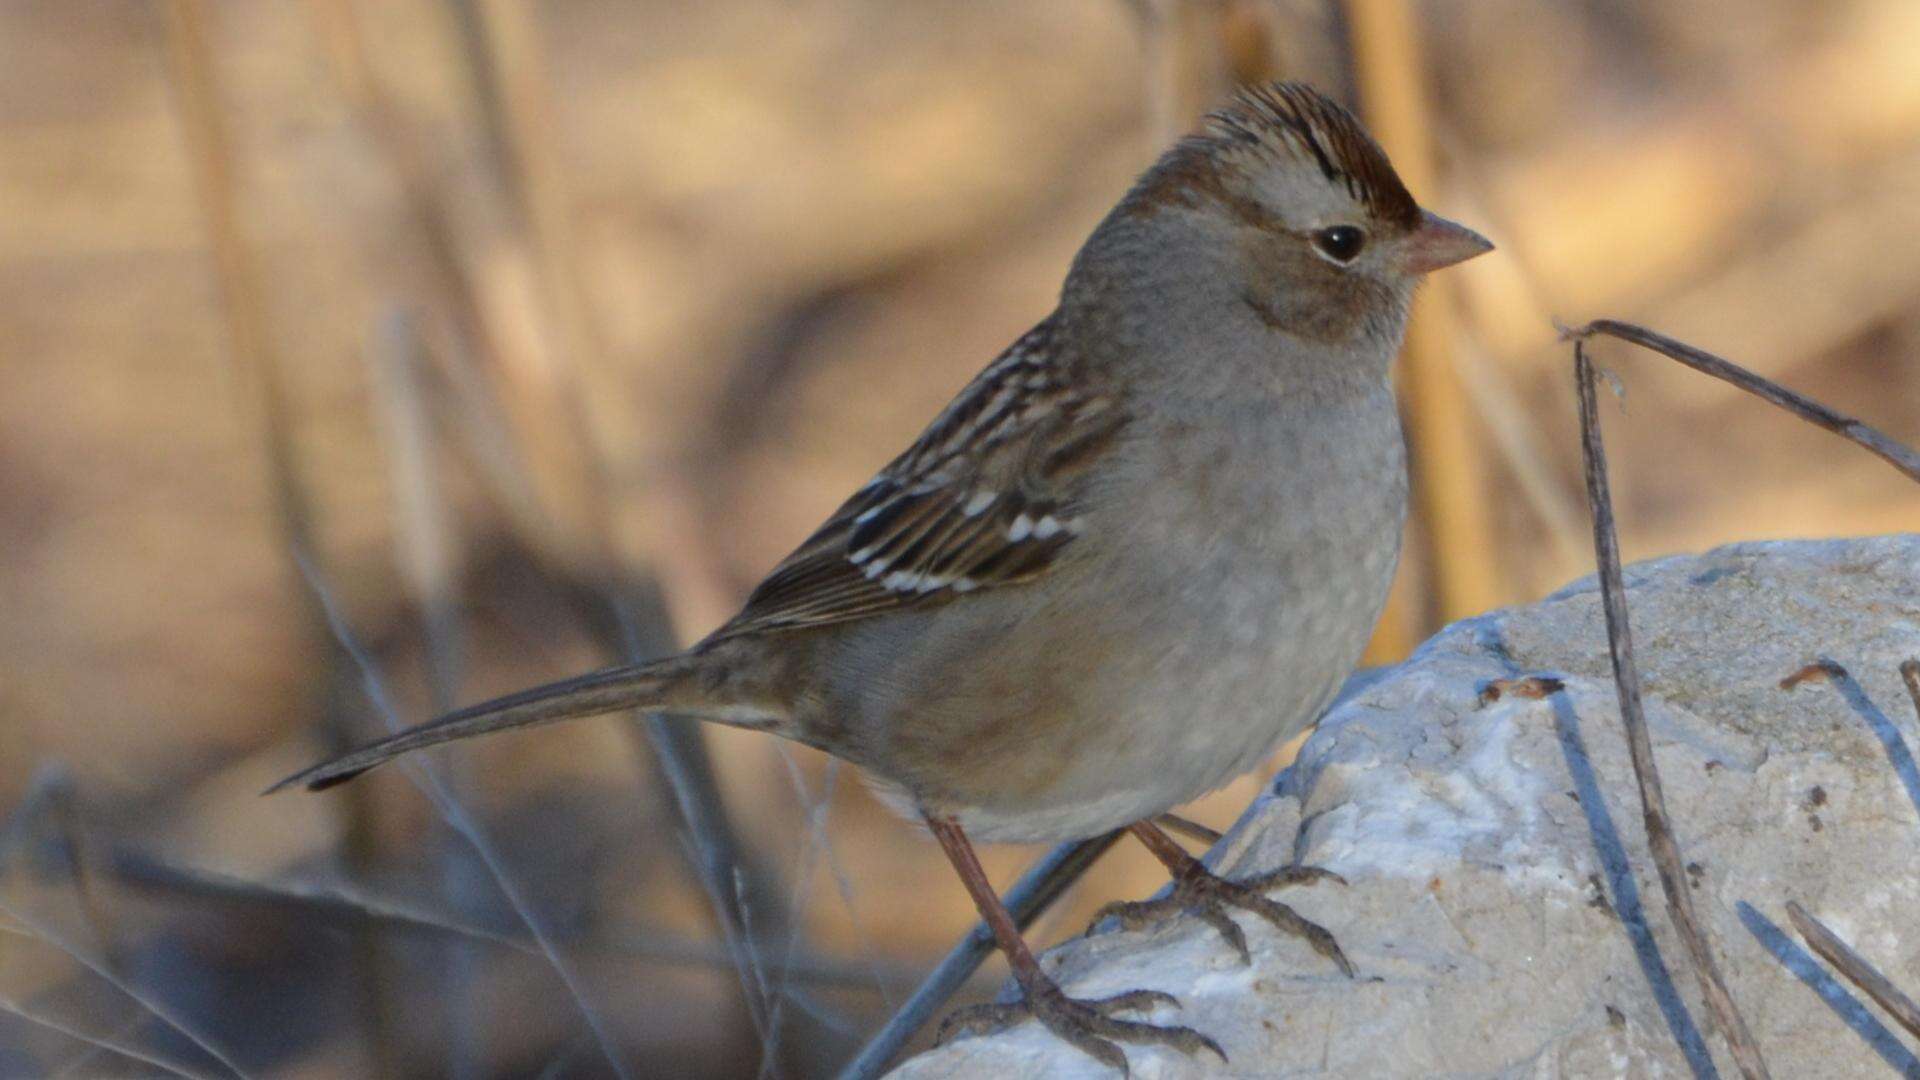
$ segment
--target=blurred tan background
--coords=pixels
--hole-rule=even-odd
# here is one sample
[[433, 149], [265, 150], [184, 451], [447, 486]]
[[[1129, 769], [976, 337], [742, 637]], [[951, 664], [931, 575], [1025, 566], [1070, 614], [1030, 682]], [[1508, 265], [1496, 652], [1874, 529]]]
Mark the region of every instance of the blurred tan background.
[[[1590, 557], [1561, 321], [1632, 318], [1743, 363], [1913, 442], [1920, 420], [1920, 7], [1909, 0], [1748, 0], [1738, 11], [1652, 0], [975, 0], [395, 0], [6, 0], [0, 28], [0, 1075], [603, 1076], [831, 1075], [973, 919], [940, 854], [816, 753], [724, 730], [660, 745], [629, 720], [595, 720], [446, 753], [422, 788], [398, 768], [329, 795], [255, 798], [267, 782], [383, 724], [696, 638], [998, 351], [1045, 313], [1076, 244], [1159, 148], [1239, 79], [1305, 77], [1359, 105], [1424, 204], [1483, 230], [1500, 248], [1427, 289], [1406, 373], [1423, 511], [1373, 660], [1393, 660], [1446, 620], [1537, 597], [1586, 572]], [[1629, 393], [1607, 422], [1625, 549], [1634, 559], [1743, 539], [1920, 529], [1920, 498], [1867, 455], [1661, 359], [1605, 346]], [[1157, 889], [1158, 864], [1123, 844], [1038, 925], [1042, 942], [1078, 931], [1099, 902]], [[1261, 786], [1253, 776], [1189, 811], [1223, 829]], [[741, 870], [698, 883], [724, 829]], [[986, 852], [996, 882], [1011, 881], [1035, 850]], [[992, 960], [967, 994], [990, 994], [1003, 969]]]

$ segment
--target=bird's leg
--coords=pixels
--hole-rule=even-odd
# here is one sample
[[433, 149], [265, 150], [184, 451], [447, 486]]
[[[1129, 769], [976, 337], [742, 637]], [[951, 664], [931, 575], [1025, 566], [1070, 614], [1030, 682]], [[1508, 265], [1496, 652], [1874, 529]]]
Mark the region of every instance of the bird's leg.
[[1345, 883], [1337, 874], [1317, 867], [1291, 866], [1237, 883], [1214, 874], [1152, 822], [1140, 820], [1128, 828], [1168, 869], [1172, 877], [1172, 891], [1160, 900], [1109, 903], [1095, 916], [1094, 925], [1111, 915], [1127, 929], [1138, 929], [1182, 912], [1191, 914], [1215, 928], [1248, 964], [1251, 960], [1244, 934], [1227, 912], [1233, 906], [1256, 914], [1286, 932], [1302, 938], [1350, 977], [1356, 973], [1329, 931], [1297, 914], [1293, 909], [1263, 895], [1267, 888], [1329, 880]]
[[1048, 1030], [1080, 1050], [1126, 1075], [1128, 1071], [1126, 1057], [1115, 1041], [1168, 1046], [1191, 1055], [1204, 1048], [1226, 1061], [1226, 1056], [1216, 1042], [1192, 1029], [1116, 1019], [1110, 1014], [1122, 1011], [1145, 1012], [1162, 1003], [1178, 1007], [1178, 1000], [1164, 992], [1139, 990], [1093, 1000], [1070, 999], [1043, 970], [1025, 943], [1014, 921], [989, 883], [964, 832], [955, 821], [929, 817], [927, 821], [1007, 959], [1013, 975], [1022, 992], [1022, 1001], [1008, 1004], [993, 1003], [958, 1009], [944, 1020], [937, 1040], [943, 1043], [956, 1034], [989, 1034], [1029, 1018], [1039, 1020]]

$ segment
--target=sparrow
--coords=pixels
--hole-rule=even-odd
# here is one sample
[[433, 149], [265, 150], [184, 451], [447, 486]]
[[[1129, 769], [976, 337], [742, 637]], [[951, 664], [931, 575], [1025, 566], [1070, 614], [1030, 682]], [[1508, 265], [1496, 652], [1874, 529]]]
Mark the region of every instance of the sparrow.
[[1147, 168], [1074, 257], [1054, 310], [986, 367], [907, 449], [858, 490], [756, 588], [736, 615], [687, 651], [648, 663], [610, 668], [464, 708], [302, 771], [276, 786], [330, 787], [408, 751], [495, 731], [629, 709], [659, 711], [779, 735], [860, 765], [892, 807], [924, 823], [949, 858], [1007, 959], [1022, 999], [956, 1012], [945, 1033], [990, 1031], [1029, 1018], [1124, 1074], [1123, 1042], [1226, 1054], [1197, 1030], [1122, 1018], [1177, 1001], [1152, 990], [1087, 1001], [1068, 997], [1038, 964], [979, 865], [971, 841], [1061, 842], [1128, 828], [1170, 869], [1174, 887], [1164, 900], [1108, 906], [1126, 927], [1184, 910], [1206, 919], [1246, 958], [1244, 935], [1226, 911], [1246, 910], [1301, 938], [1350, 976], [1354, 970], [1330, 934], [1264, 893], [1331, 875], [1303, 866], [1237, 882], [1215, 876], [1152, 821], [1246, 772], [1319, 717], [1357, 662], [1382, 609], [1400, 550], [1408, 487], [1404, 441], [1389, 372], [1422, 276], [1492, 249], [1479, 234], [1420, 208], [1354, 115], [1302, 83], [1248, 87]]

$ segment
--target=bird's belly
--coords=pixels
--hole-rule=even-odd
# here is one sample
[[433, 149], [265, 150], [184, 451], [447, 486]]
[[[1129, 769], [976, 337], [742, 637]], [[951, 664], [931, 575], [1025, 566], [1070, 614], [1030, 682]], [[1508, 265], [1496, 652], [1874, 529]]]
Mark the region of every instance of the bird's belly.
[[[1358, 448], [1348, 439], [1315, 465], [1324, 482], [1304, 491], [1279, 468], [1214, 470], [1208, 482], [1147, 485], [1148, 494], [1091, 519], [1084, 542], [1108, 545], [1079, 582], [1060, 581], [1046, 600], [1017, 589], [970, 598], [970, 627], [911, 650], [939, 680], [921, 679], [910, 662], [894, 673], [916, 689], [893, 715], [875, 718], [874, 771], [905, 789], [907, 808], [954, 817], [981, 840], [1054, 841], [1098, 834], [1195, 799], [1258, 765], [1278, 744], [1311, 724], [1356, 664], [1385, 598], [1397, 557], [1406, 496], [1397, 424], [1390, 444]], [[1276, 459], [1296, 465], [1317, 447], [1293, 446]], [[1245, 501], [1222, 513], [1222, 498]]]
[[[1080, 685], [1072, 713], [1038, 728], [1011, 760], [996, 760], [976, 745], [972, 773], [983, 781], [969, 791], [956, 789], [958, 820], [982, 839], [1041, 841], [1091, 835], [1148, 817], [1200, 797], [1259, 765], [1282, 742], [1309, 726], [1334, 695], [1360, 656], [1385, 588], [1361, 581], [1309, 597], [1263, 587], [1250, 573], [1231, 602], [1221, 597], [1214, 622], [1169, 620], [1150, 632], [1127, 632], [1128, 643]], [[1038, 683], [1050, 678], [1042, 660], [1027, 674]]]
[[[1357, 662], [1382, 605], [1398, 551], [1399, 513], [1386, 499], [1351, 536], [1302, 538], [1281, 556], [1268, 536], [1257, 546], [1212, 533], [1206, 563], [1195, 563], [1193, 575], [1163, 582], [1159, 595], [1142, 595], [1143, 568], [1118, 567], [1136, 583], [1070, 619], [1079, 641], [1034, 641], [999, 654], [1021, 658], [989, 696], [965, 706], [973, 716], [999, 713], [1022, 730], [1017, 742], [972, 738], [964, 745], [966, 767], [946, 772], [948, 810], [981, 839], [1042, 841], [1092, 835], [1193, 800], [1257, 766], [1271, 751], [1314, 721]], [[954, 728], [967, 729], [967, 721], [954, 714]]]

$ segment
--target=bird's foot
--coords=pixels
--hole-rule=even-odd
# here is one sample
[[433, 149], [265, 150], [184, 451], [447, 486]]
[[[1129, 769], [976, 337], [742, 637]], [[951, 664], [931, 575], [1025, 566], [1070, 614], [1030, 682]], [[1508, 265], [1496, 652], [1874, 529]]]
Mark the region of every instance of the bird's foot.
[[1197, 861], [1174, 878], [1171, 894], [1155, 900], [1108, 903], [1095, 917], [1088, 931], [1108, 917], [1113, 917], [1127, 930], [1138, 930], [1182, 913], [1193, 915], [1216, 929], [1238, 953], [1243, 963], [1252, 963], [1245, 935], [1229, 914], [1229, 908], [1238, 908], [1256, 914], [1283, 931], [1305, 940], [1313, 949], [1337, 965], [1343, 973], [1352, 978], [1356, 972], [1329, 931], [1297, 914], [1291, 907], [1264, 896], [1265, 889], [1330, 880], [1345, 885], [1345, 880], [1335, 873], [1318, 867], [1292, 866], [1237, 882], [1215, 875]]
[[1052, 980], [1042, 976], [1023, 986], [1023, 1000], [1006, 1004], [993, 1003], [957, 1009], [942, 1022], [937, 1042], [943, 1044], [957, 1035], [993, 1034], [1030, 1018], [1035, 1019], [1055, 1035], [1124, 1076], [1130, 1075], [1126, 1057], [1117, 1042], [1168, 1046], [1191, 1056], [1205, 1049], [1226, 1062], [1227, 1056], [1214, 1040], [1185, 1026], [1163, 1026], [1113, 1018], [1113, 1012], [1146, 1012], [1161, 1004], [1180, 1007], [1175, 997], [1159, 991], [1133, 991], [1099, 999], [1081, 1000], [1068, 997]]

